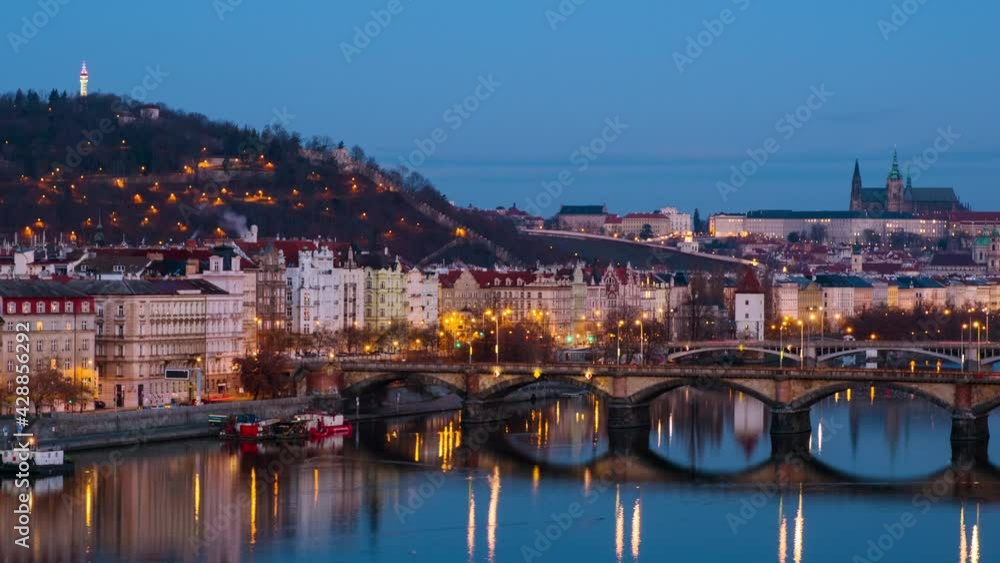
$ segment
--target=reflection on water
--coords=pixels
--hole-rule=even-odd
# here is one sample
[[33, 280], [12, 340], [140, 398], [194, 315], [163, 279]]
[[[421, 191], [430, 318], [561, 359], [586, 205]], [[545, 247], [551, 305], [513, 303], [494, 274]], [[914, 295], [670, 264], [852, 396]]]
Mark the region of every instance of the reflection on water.
[[684, 467], [703, 470], [738, 470], [767, 460], [771, 454], [769, 429], [770, 411], [762, 402], [738, 392], [722, 391], [708, 391], [685, 388], [662, 395], [650, 405], [653, 433], [650, 439], [650, 447], [661, 456]]
[[[651, 424], [624, 445], [606, 430], [607, 406], [594, 396], [576, 396], [512, 406], [510, 419], [496, 432], [462, 424], [460, 412], [379, 421], [359, 426], [357, 435], [298, 446], [220, 444], [212, 440], [147, 446], [112, 459], [110, 451], [79, 454], [77, 476], [36, 481], [31, 506], [31, 550], [11, 547], [17, 489], [5, 480], [0, 497], [0, 525], [5, 531], [2, 561], [331, 561], [537, 561], [740, 560], [789, 562], [871, 560], [979, 562], [997, 559], [987, 538], [1000, 514], [1000, 473], [989, 464], [950, 474], [949, 414], [922, 400], [882, 390], [857, 389], [831, 397], [812, 407], [813, 433], [806, 446], [811, 456], [794, 464], [773, 455], [768, 407], [737, 392], [680, 389], [663, 395], [650, 404]], [[912, 526], [892, 528], [906, 513], [912, 516]], [[904, 529], [903, 537], [881, 538], [890, 529]]]

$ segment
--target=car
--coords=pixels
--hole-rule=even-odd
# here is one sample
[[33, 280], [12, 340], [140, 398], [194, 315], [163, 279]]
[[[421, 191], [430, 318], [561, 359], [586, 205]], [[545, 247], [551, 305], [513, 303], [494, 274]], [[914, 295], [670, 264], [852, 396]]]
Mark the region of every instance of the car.
[[104, 401], [100, 400], [95, 400], [94, 402], [94, 406], [95, 410], [99, 410], [104, 409], [106, 408], [106, 404]]
[[854, 336], [849, 334], [843, 336], [843, 341], [848, 342], [852, 342], [856, 340]]

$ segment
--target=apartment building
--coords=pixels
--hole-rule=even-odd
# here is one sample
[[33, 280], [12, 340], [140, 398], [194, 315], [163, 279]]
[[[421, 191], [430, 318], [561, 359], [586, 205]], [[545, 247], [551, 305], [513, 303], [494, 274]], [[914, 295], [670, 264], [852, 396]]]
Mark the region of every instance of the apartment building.
[[[110, 406], [133, 407], [191, 401], [194, 397], [198, 373], [202, 371], [206, 382], [205, 393], [237, 388], [231, 362], [226, 373], [225, 354], [238, 354], [240, 344], [235, 335], [237, 325], [242, 332], [242, 301], [221, 298], [227, 292], [202, 279], [178, 280], [72, 280], [67, 285], [72, 289], [92, 298], [96, 311], [95, 362], [99, 380], [98, 395]], [[210, 341], [213, 349], [211, 360], [218, 360], [213, 367], [205, 367]]]
[[95, 360], [96, 308], [94, 298], [56, 281], [28, 280], [0, 280], [0, 308], [3, 324], [0, 334], [0, 366], [7, 395], [13, 395], [18, 358], [24, 351], [18, 348], [17, 334], [26, 331], [30, 372], [36, 373], [49, 368], [59, 370], [65, 378], [92, 390], [96, 397], [99, 381]]

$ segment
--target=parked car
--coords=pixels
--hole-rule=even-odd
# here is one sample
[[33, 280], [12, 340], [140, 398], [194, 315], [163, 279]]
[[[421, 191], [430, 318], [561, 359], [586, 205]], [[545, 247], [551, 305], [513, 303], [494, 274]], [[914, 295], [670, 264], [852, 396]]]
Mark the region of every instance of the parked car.
[[95, 400], [94, 402], [94, 406], [95, 410], [99, 410], [104, 409], [106, 408], [106, 404], [104, 401], [100, 400]]
[[854, 336], [849, 334], [843, 336], [843, 341], [848, 342], [852, 342], [856, 340]]

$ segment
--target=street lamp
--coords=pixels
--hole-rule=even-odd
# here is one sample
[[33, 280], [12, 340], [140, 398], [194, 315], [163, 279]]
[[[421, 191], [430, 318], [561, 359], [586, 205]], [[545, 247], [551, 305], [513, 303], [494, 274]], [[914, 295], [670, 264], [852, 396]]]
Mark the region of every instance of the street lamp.
[[624, 324], [624, 320], [618, 320], [618, 331], [616, 336], [617, 354], [617, 364], [620, 365], [621, 363], [621, 328]]
[[973, 324], [977, 331], [977, 343], [976, 358], [977, 364], [976, 363], [977, 372], [981, 367], [981, 336], [982, 325], [976, 320]]
[[985, 328], [987, 335], [986, 342], [990, 342], [989, 319], [990, 318], [989, 313], [989, 309], [990, 308], [986, 307], [983, 310], [985, 317], [986, 321]]
[[778, 326], [772, 325], [772, 329], [773, 331], [776, 327], [779, 331], [779, 369], [783, 369], [783, 362], [785, 351], [783, 341], [783, 332], [787, 325], [784, 321]]
[[965, 331], [968, 327], [968, 324], [963, 323], [961, 326], [961, 340], [961, 371], [964, 372], [965, 370], [966, 355], [966, 351], [964, 347], [964, 337]]
[[804, 329], [805, 323], [801, 320], [797, 320], [797, 323], [800, 329], [800, 365], [799, 363], [800, 369], [804, 364]]
[[637, 319], [635, 322], [640, 328], [640, 341], [639, 346], [640, 350], [639, 351], [640, 355], [639, 364], [642, 365], [644, 357], [643, 356], [643, 341], [644, 339], [643, 324], [641, 319]]

